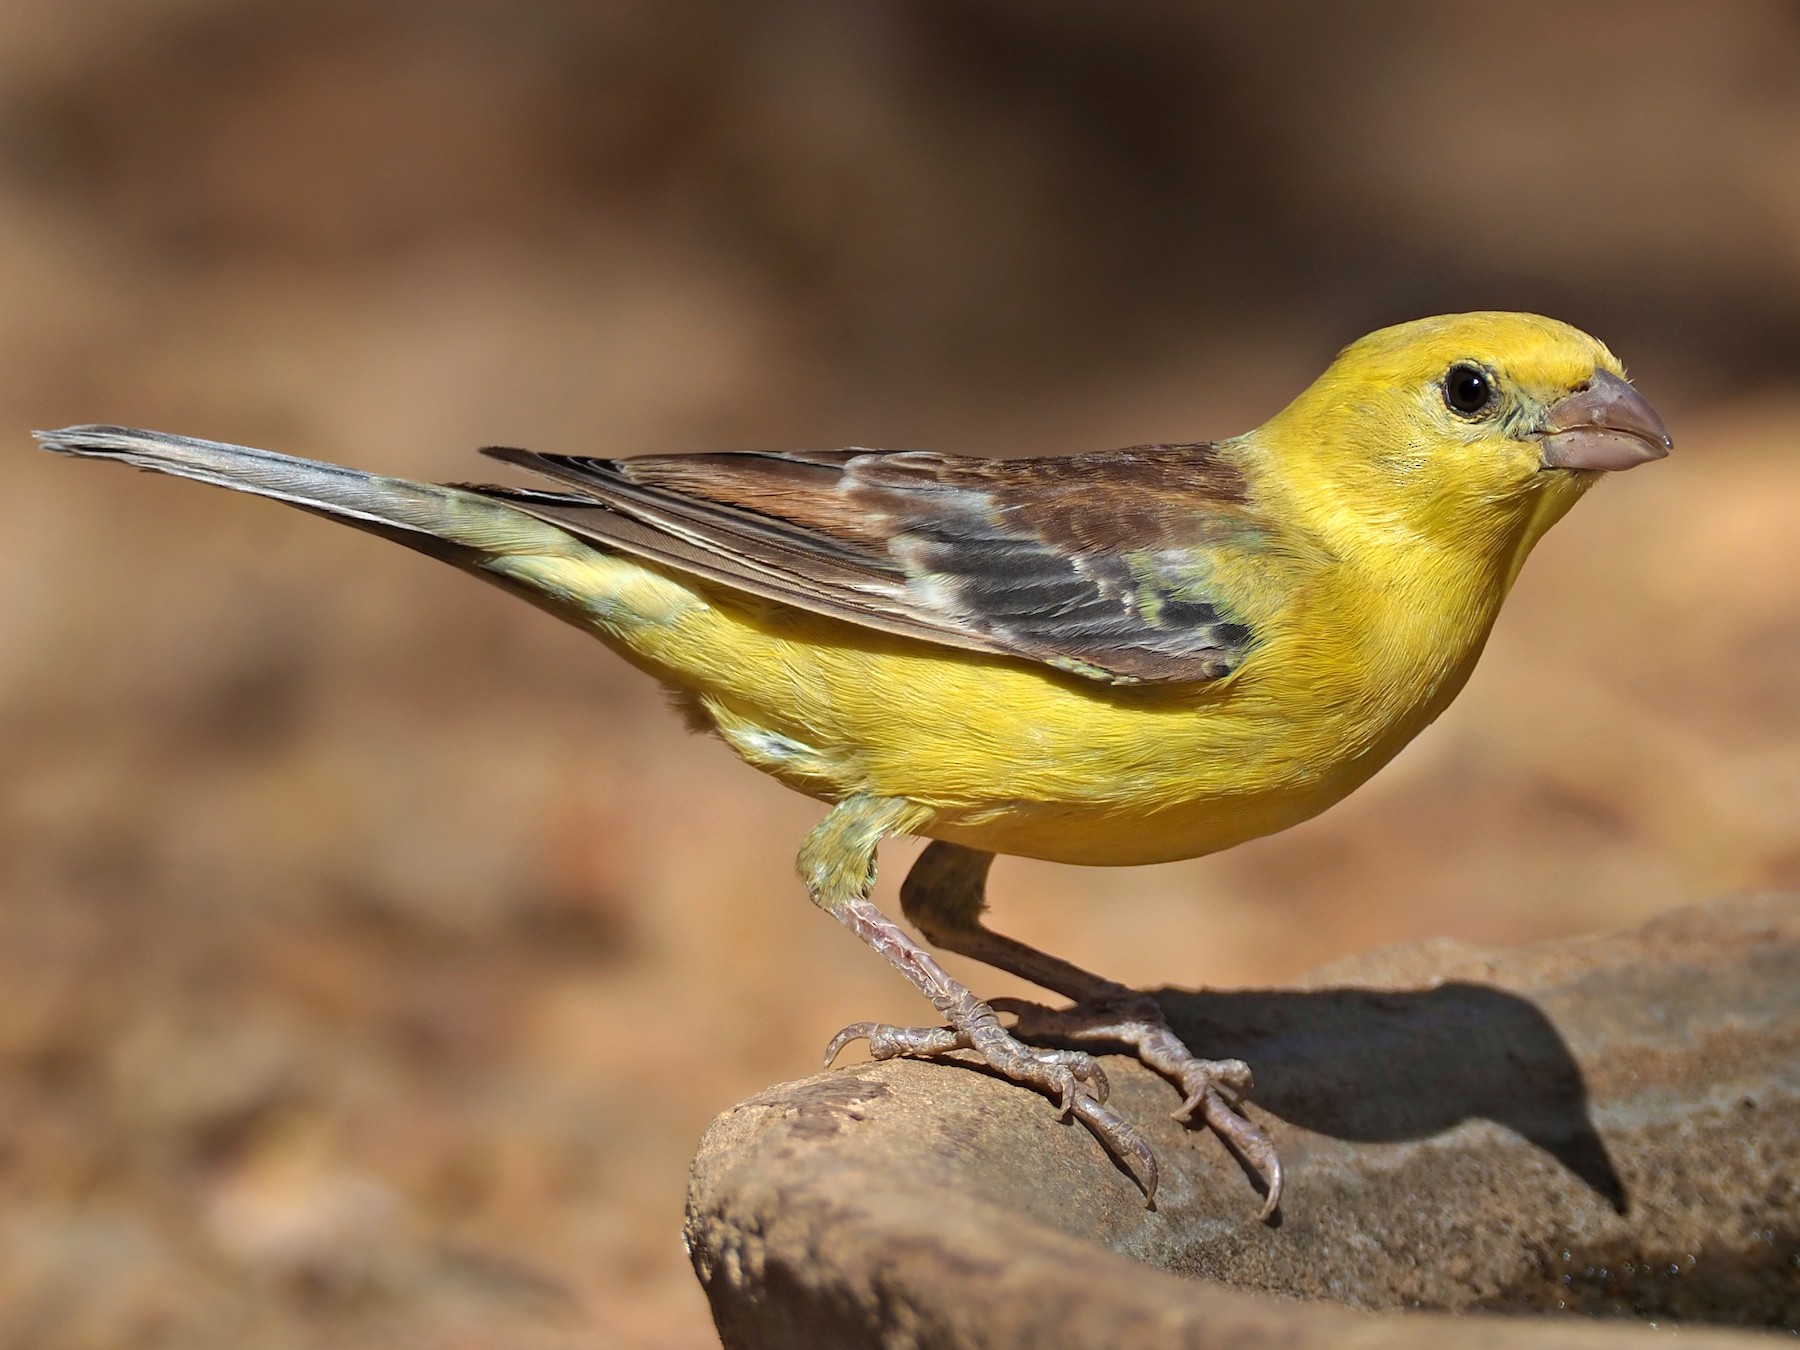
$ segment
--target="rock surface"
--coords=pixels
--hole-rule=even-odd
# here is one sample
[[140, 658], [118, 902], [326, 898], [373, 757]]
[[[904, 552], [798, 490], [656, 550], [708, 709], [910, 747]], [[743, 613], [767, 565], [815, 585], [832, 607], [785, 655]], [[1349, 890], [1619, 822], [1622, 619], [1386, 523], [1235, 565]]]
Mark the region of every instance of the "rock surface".
[[[1199, 1054], [1242, 1056], [1257, 1073], [1253, 1112], [1272, 1133], [1290, 1174], [1280, 1213], [1261, 1225], [1253, 1184], [1214, 1138], [1171, 1121], [1174, 1090], [1129, 1061], [1108, 1058], [1114, 1103], [1147, 1133], [1164, 1175], [1153, 1209], [1080, 1125], [1063, 1123], [1046, 1100], [977, 1072], [911, 1062], [867, 1064], [771, 1089], [717, 1118], [692, 1169], [686, 1241], [726, 1346], [1086, 1347], [1344, 1345], [1639, 1346], [1680, 1322], [1685, 1343], [1742, 1345], [1744, 1334], [1700, 1325], [1800, 1329], [1800, 900], [1771, 896], [1677, 911], [1634, 931], [1500, 952], [1436, 942], [1343, 962], [1285, 990], [1158, 994], [1177, 1029]], [[1445, 1319], [1418, 1311], [1564, 1315]]]

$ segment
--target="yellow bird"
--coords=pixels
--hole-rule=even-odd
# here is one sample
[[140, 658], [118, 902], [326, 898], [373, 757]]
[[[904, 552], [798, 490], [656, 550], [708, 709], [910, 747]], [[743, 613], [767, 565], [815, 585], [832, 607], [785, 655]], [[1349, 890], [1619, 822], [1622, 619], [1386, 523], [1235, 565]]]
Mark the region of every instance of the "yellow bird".
[[[1200, 1061], [1175, 1038], [1153, 1000], [991, 931], [980, 923], [987, 869], [995, 853], [1105, 866], [1205, 855], [1311, 818], [1363, 782], [1444, 709], [1466, 681], [1527, 552], [1599, 477], [1667, 454], [1666, 429], [1603, 344], [1552, 319], [1498, 312], [1432, 318], [1381, 330], [1347, 347], [1313, 385], [1259, 429], [1216, 443], [1153, 445], [1067, 457], [994, 460], [905, 452], [732, 453], [602, 459], [493, 448], [485, 453], [556, 480], [559, 490], [423, 484], [237, 446], [101, 425], [38, 434], [46, 449], [135, 465], [277, 499], [379, 533], [509, 588], [596, 636], [671, 689], [695, 726], [717, 733], [749, 763], [831, 807], [798, 854], [809, 896], [888, 960], [934, 1004], [944, 1026], [852, 1025], [831, 1046], [866, 1036], [877, 1058], [973, 1052], [1004, 1077], [1054, 1095], [1155, 1192], [1156, 1161], [1137, 1131], [1106, 1104], [1106, 1077], [1079, 1043], [1124, 1043], [1183, 1092], [1182, 1118], [1200, 1117], [1263, 1177], [1268, 1215], [1280, 1199], [1281, 1167], [1265, 1135], [1241, 1112], [1252, 1078], [1242, 1061]], [[933, 839], [902, 886], [903, 911], [934, 944], [1013, 972], [1074, 1002], [1066, 1009], [976, 997], [868, 899], [878, 841], [902, 833]]]

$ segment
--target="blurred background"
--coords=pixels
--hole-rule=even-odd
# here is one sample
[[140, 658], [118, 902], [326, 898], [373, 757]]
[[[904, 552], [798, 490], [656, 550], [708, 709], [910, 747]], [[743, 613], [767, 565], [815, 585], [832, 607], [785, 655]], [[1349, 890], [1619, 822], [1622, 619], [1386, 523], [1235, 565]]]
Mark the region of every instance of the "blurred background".
[[[1220, 436], [1257, 424], [1365, 330], [1437, 310], [1540, 309], [1608, 340], [1675, 431], [1672, 459], [1603, 486], [1538, 550], [1464, 698], [1372, 785], [1318, 821], [1216, 859], [1114, 873], [1003, 861], [993, 891], [1003, 929], [1136, 983], [1261, 985], [1362, 948], [1436, 937], [1489, 945], [1588, 932], [1727, 891], [1800, 885], [1800, 13], [1794, 3], [1260, 4], [948, 0], [629, 5], [558, 0], [87, 0], [10, 0], [0, 11], [0, 996], [0, 1346], [707, 1346], [713, 1332], [678, 1241], [686, 1161], [709, 1117], [768, 1083], [807, 1074], [840, 1023], [923, 1012], [903, 982], [804, 901], [790, 859], [819, 810], [684, 732], [656, 687], [572, 629], [415, 554], [267, 503], [33, 453], [27, 428], [119, 420], [442, 479], [481, 476], [480, 443], [593, 453], [857, 444], [1013, 455]], [[886, 899], [917, 846], [886, 852]], [[1017, 987], [958, 965], [985, 992]]]

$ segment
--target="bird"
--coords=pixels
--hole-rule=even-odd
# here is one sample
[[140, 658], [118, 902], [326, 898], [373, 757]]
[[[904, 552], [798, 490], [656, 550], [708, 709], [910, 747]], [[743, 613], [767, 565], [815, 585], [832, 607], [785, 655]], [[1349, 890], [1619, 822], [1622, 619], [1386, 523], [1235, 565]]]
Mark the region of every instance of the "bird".
[[[1570, 325], [1528, 313], [1476, 312], [1402, 322], [1351, 342], [1310, 386], [1256, 429], [1227, 439], [1017, 459], [874, 450], [704, 452], [605, 458], [489, 446], [484, 455], [538, 475], [547, 487], [417, 482], [231, 444], [102, 424], [35, 433], [48, 451], [114, 461], [271, 498], [389, 538], [507, 589], [585, 630], [669, 688], [689, 724], [721, 738], [746, 762], [828, 807], [798, 851], [798, 869], [810, 899], [896, 968], [936, 1009], [927, 1025], [852, 1022], [829, 1044], [825, 1064], [858, 1038], [876, 1059], [973, 1056], [1000, 1078], [1041, 1092], [1085, 1125], [1153, 1200], [1159, 1163], [1138, 1129], [1112, 1106], [1099, 1049], [1127, 1049], [1182, 1094], [1177, 1118], [1209, 1127], [1242, 1162], [1271, 1217], [1282, 1198], [1283, 1167], [1265, 1130], [1248, 1114], [1254, 1077], [1243, 1060], [1201, 1060], [1176, 1037], [1154, 999], [992, 930], [982, 922], [990, 862], [999, 854], [1085, 865], [1136, 865], [1204, 856], [1309, 819], [1353, 791], [1441, 713], [1465, 684], [1530, 549], [1602, 477], [1667, 455], [1670, 433], [1606, 346]], [[878, 843], [896, 835], [928, 839], [899, 896], [919, 941], [870, 900]], [[1069, 1003], [981, 998], [938, 963], [931, 946], [1019, 975]]]

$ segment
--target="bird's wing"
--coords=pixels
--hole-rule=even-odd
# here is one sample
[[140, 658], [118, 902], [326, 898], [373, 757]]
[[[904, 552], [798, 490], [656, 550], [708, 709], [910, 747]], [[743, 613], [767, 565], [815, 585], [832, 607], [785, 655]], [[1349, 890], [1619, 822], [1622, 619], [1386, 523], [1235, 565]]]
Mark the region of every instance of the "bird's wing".
[[944, 645], [1027, 659], [1108, 683], [1196, 683], [1222, 678], [1240, 662], [1254, 635], [1210, 578], [1209, 554], [1251, 543], [1261, 534], [1238, 471], [1211, 445], [1146, 446], [1070, 457], [989, 460], [907, 452], [729, 453], [601, 459], [493, 447], [483, 453], [559, 480], [574, 492], [472, 486], [572, 533], [723, 586], [864, 626]]

